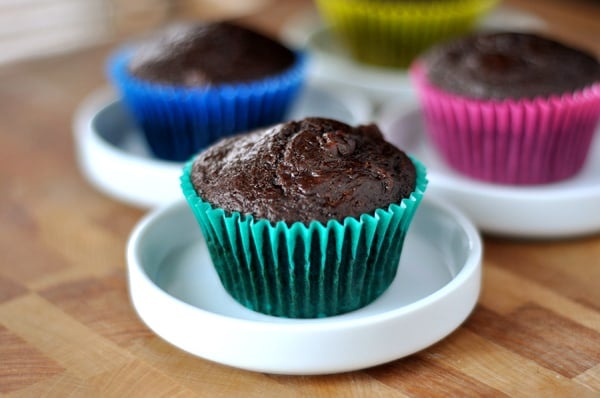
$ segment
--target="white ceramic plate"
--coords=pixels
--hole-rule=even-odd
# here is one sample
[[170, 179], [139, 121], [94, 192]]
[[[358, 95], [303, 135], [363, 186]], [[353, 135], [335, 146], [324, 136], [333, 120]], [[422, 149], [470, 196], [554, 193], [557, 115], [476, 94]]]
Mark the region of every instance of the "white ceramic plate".
[[332, 34], [330, 28], [319, 28], [308, 37], [307, 46], [311, 54], [310, 73], [319, 78], [337, 85], [358, 90], [368, 96], [370, 100], [377, 103], [399, 98], [414, 96], [414, 91], [411, 85], [409, 77], [405, 70], [367, 65], [354, 60], [347, 51]]
[[526, 238], [563, 238], [600, 232], [600, 133], [597, 132], [589, 157], [582, 171], [572, 178], [565, 181], [546, 185], [522, 187], [493, 184], [481, 182], [462, 176], [448, 167], [427, 140], [420, 111], [415, 103], [408, 105], [404, 102], [390, 105], [381, 111], [379, 123], [388, 140], [411, 153], [424, 162], [428, 169], [429, 186], [428, 194], [446, 198], [463, 211], [484, 232], [499, 235]]
[[[161, 160], [152, 156], [140, 132], [135, 126], [130, 116], [113, 91], [108, 88], [92, 94], [77, 110], [74, 120], [74, 129], [79, 165], [84, 175], [97, 189], [114, 198], [139, 207], [150, 208], [166, 204], [181, 197], [179, 182], [182, 163]], [[372, 105], [361, 96], [341, 89], [332, 89], [325, 83], [313, 79], [307, 86], [290, 113], [290, 118], [299, 118], [307, 116], [321, 116], [333, 118], [353, 124], [363, 123], [369, 120], [372, 114]]]
[[181, 201], [151, 212], [136, 226], [129, 239], [127, 253], [130, 294], [134, 308], [148, 327], [165, 340], [187, 352], [212, 361], [249, 370], [282, 374], [323, 374], [355, 370], [395, 360], [423, 349], [447, 336], [465, 320], [475, 306], [480, 291], [482, 246], [479, 234], [470, 221], [455, 209], [426, 199], [418, 210], [406, 239], [397, 277], [391, 286], [378, 300], [363, 308], [343, 315], [318, 319], [291, 319], [268, 316], [251, 311], [234, 301], [223, 289], [213, 267], [198, 226], [186, 204]]

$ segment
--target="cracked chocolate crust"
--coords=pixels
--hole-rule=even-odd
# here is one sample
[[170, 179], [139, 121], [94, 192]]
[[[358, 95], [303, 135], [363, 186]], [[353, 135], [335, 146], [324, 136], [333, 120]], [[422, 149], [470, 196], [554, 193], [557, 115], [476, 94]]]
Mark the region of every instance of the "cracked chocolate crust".
[[189, 86], [206, 86], [218, 84], [247, 82], [279, 74], [292, 66], [296, 58], [294, 53], [278, 41], [253, 30], [228, 22], [214, 22], [216, 23], [175, 24], [148, 38], [136, 48], [129, 63], [129, 72], [140, 79], [156, 83]]
[[551, 39], [530, 33], [503, 32], [499, 33], [477, 34], [452, 41], [435, 47], [424, 56], [427, 77], [430, 82], [438, 87], [453, 93], [473, 98], [484, 99], [511, 99], [545, 97], [573, 92], [591, 85], [600, 81], [600, 63], [590, 54], [578, 49], [572, 48]]
[[372, 124], [353, 127], [335, 120], [320, 118], [308, 118], [280, 124], [273, 127], [225, 139], [212, 146], [197, 156], [192, 166], [191, 181], [199, 196], [213, 205], [229, 212], [238, 212], [273, 221], [300, 222], [307, 224], [314, 220], [324, 223], [331, 219], [341, 221], [346, 217], [357, 217], [365, 213], [372, 213], [378, 208], [386, 208], [392, 203], [398, 203], [414, 191], [416, 175], [415, 167], [410, 159], [404, 152], [385, 141], [378, 127]]

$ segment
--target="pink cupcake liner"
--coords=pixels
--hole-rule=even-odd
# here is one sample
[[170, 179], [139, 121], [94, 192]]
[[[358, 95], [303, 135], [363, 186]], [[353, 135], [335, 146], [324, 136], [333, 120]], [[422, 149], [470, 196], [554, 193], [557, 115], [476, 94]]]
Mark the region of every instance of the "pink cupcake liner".
[[419, 94], [423, 110], [426, 130], [432, 144], [448, 165], [460, 173], [475, 179], [499, 184], [530, 185], [557, 182], [571, 177], [583, 168], [600, 115], [600, 83], [572, 93], [546, 98], [511, 100], [481, 100], [462, 97], [442, 90], [428, 83], [423, 65], [416, 64], [411, 67], [410, 74]]

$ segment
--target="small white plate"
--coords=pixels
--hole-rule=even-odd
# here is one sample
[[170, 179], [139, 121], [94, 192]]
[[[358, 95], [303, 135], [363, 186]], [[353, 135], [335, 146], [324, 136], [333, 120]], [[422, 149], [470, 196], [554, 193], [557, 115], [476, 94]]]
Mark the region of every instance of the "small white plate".
[[427, 167], [429, 180], [428, 193], [447, 199], [469, 216], [481, 231], [491, 234], [524, 238], [564, 238], [600, 232], [600, 132], [596, 134], [588, 159], [582, 171], [572, 178], [556, 183], [528, 187], [503, 185], [481, 182], [461, 175], [447, 166], [428, 141], [424, 129], [422, 117], [418, 105], [405, 103], [390, 104], [379, 115], [379, 124], [389, 141], [419, 158]]
[[[179, 185], [182, 163], [162, 160], [153, 157], [142, 136], [124, 106], [111, 89], [103, 89], [90, 95], [77, 110], [74, 119], [74, 131], [79, 165], [84, 175], [97, 189], [114, 198], [142, 208], [150, 208], [166, 204], [181, 197]], [[332, 89], [325, 83], [311, 79], [290, 113], [291, 119], [313, 116], [331, 117], [353, 125], [368, 122], [372, 115], [372, 105], [363, 97], [343, 89]]]
[[375, 103], [384, 102], [388, 100], [406, 97], [410, 98], [414, 96], [414, 90], [410, 82], [408, 74], [404, 69], [373, 66], [358, 62], [351, 57], [349, 53], [332, 34], [331, 28], [323, 27], [310, 34], [307, 41], [307, 47], [311, 54], [311, 61], [309, 71], [312, 75], [336, 85], [357, 90], [368, 96]]
[[251, 311], [234, 301], [223, 288], [214, 270], [204, 241], [194, 218], [186, 203], [181, 201], [153, 211], [136, 226], [129, 239], [127, 253], [130, 294], [134, 308], [150, 329], [167, 341], [185, 351], [212, 361], [249, 370], [281, 374], [324, 374], [356, 370], [395, 360], [423, 349], [442, 339], [458, 327], [469, 315], [477, 302], [481, 283], [482, 246], [480, 236], [470, 221], [454, 208], [425, 199], [417, 212], [406, 239], [397, 277], [389, 289], [377, 300], [364, 308], [338, 316], [316, 319], [293, 319], [273, 317]]

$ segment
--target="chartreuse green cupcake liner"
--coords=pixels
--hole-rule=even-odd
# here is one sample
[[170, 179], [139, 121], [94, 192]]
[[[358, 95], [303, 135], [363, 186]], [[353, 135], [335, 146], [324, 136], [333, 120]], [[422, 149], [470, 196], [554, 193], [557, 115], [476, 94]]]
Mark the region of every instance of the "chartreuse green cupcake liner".
[[438, 0], [426, 1], [406, 0], [402, 1], [376, 0], [316, 0], [316, 4], [323, 21], [332, 27], [334, 34], [358, 61], [374, 65], [405, 68], [421, 53], [435, 43], [465, 34], [471, 30], [479, 18], [491, 9], [499, 0]]
[[325, 224], [313, 220], [308, 226], [298, 221], [289, 225], [282, 221], [273, 223], [265, 219], [255, 219], [251, 216], [216, 208], [198, 196], [190, 180], [191, 160], [184, 168], [181, 180], [182, 191], [194, 214], [204, 235], [213, 264], [226, 291], [238, 302], [249, 309], [269, 315], [292, 318], [316, 318], [336, 315], [355, 310], [372, 302], [386, 290], [395, 278], [405, 237], [414, 214], [423, 196], [427, 183], [425, 166], [413, 158], [417, 171], [416, 187], [413, 193], [398, 204], [392, 204], [387, 208], [378, 209], [372, 214], [363, 214], [358, 218], [348, 217], [341, 222], [331, 220]]

